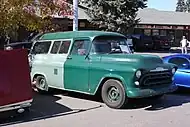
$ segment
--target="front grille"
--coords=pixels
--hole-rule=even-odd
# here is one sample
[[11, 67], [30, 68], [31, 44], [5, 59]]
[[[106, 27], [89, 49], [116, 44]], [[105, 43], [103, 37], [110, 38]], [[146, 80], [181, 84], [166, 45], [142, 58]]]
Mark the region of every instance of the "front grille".
[[162, 85], [171, 84], [172, 82], [172, 78], [173, 76], [171, 72], [169, 71], [161, 71], [159, 72], [150, 72], [143, 74], [144, 75], [140, 78], [140, 82], [141, 86], [149, 86]]

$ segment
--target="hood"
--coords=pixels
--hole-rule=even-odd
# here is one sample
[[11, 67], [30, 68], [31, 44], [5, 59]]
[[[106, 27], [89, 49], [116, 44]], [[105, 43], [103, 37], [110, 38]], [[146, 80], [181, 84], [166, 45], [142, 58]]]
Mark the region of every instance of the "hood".
[[155, 55], [143, 54], [144, 55], [140, 54], [112, 54], [108, 55], [102, 55], [101, 60], [101, 62], [108, 62], [110, 64], [115, 64], [127, 66], [130, 66], [136, 69], [136, 68], [141, 69], [147, 69], [149, 70], [154, 69], [158, 67], [162, 67], [166, 69], [168, 69], [172, 66], [169, 66], [169, 64], [164, 64], [162, 58], [158, 57], [160, 56]]

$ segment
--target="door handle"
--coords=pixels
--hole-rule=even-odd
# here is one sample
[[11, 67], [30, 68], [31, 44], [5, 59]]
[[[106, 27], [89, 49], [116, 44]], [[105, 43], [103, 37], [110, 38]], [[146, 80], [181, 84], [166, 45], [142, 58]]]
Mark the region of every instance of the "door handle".
[[73, 59], [71, 57], [67, 57], [67, 59]]

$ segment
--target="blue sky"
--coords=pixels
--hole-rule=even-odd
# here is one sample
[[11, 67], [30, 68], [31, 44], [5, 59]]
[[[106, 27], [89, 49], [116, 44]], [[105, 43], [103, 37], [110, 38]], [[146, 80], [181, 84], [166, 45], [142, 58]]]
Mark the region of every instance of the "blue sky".
[[153, 8], [161, 10], [171, 11], [175, 11], [177, 0], [148, 0], [148, 5], [147, 3], [148, 7], [149, 8]]

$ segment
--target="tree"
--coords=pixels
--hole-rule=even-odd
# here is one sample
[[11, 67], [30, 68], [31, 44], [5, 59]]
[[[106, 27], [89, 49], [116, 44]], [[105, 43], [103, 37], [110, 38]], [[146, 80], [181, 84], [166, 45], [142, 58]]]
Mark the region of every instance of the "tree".
[[187, 10], [186, 5], [184, 0], [183, 0], [178, 0], [176, 8], [176, 12], [186, 12], [186, 8]]
[[190, 0], [187, 0], [186, 2], [186, 6], [187, 12], [189, 12], [190, 14]]
[[20, 27], [24, 27], [25, 28], [29, 31], [33, 31], [45, 29], [50, 29], [53, 27], [51, 22], [52, 16], [53, 15], [61, 11], [67, 10], [67, 4], [66, 4], [62, 2], [60, 4], [60, 1], [67, 1], [65, 0], [1, 0], [0, 3], [0, 18], [1, 16], [0, 25], [0, 35], [1, 41], [0, 45], [1, 49], [4, 44], [2, 40], [6, 35], [10, 35], [13, 31], [16, 32]]
[[88, 8], [87, 14], [89, 15], [91, 19], [90, 22], [95, 25], [98, 25], [100, 29], [101, 28], [102, 28], [107, 31], [114, 31], [122, 33], [126, 33], [128, 28], [129, 28], [133, 26], [139, 22], [139, 19], [136, 19], [137, 12], [139, 9], [139, 8], [143, 9], [143, 8], [147, 7], [146, 4], [147, 0], [81, 0], [81, 3], [85, 4]]

